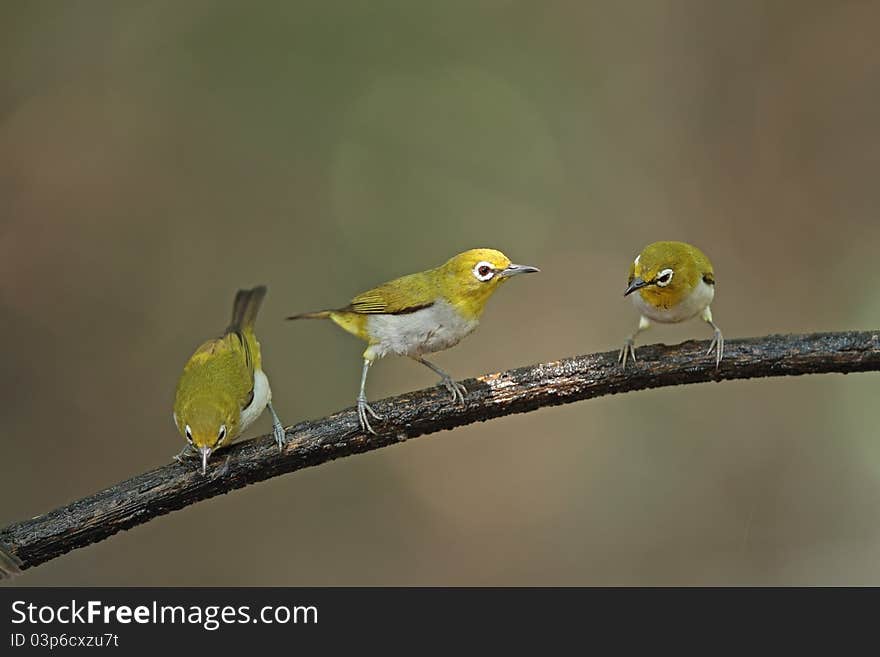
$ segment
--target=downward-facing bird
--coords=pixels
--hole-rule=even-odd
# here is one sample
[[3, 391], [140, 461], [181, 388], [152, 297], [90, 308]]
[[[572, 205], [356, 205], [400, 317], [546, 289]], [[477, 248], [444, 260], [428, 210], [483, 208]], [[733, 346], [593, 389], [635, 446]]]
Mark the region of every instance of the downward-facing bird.
[[707, 355], [715, 351], [716, 369], [720, 364], [723, 354], [724, 340], [721, 330], [713, 321], [710, 305], [714, 298], [715, 290], [715, 276], [711, 262], [699, 249], [687, 243], [671, 241], [662, 241], [651, 244], [644, 248], [631, 265], [625, 296], [632, 294], [633, 303], [641, 314], [638, 329], [627, 338], [619, 356], [620, 363], [625, 368], [628, 358], [636, 360], [634, 340], [640, 332], [650, 327], [652, 321], [663, 323], [678, 323], [692, 318], [699, 314], [715, 331]]
[[296, 315], [287, 319], [330, 319], [345, 330], [367, 342], [357, 403], [358, 414], [362, 430], [375, 433], [368, 419], [383, 420], [367, 403], [365, 392], [367, 374], [372, 362], [388, 354], [407, 356], [425, 365], [441, 377], [441, 383], [450, 392], [453, 402], [464, 402], [465, 388], [438, 367], [425, 359], [424, 355], [450, 348], [476, 329], [487, 301], [503, 282], [516, 275], [540, 271], [536, 267], [513, 264], [502, 252], [491, 249], [472, 249], [455, 256], [439, 267], [399, 278], [359, 294], [346, 307]]
[[210, 455], [236, 438], [261, 415], [264, 409], [268, 409], [273, 419], [273, 433], [280, 451], [286, 439], [285, 431], [271, 403], [272, 395], [268, 379], [262, 369], [261, 349], [254, 333], [254, 325], [259, 308], [266, 293], [266, 287], [261, 286], [248, 290], [239, 290], [235, 298], [231, 322], [222, 336], [203, 343], [189, 359], [178, 382], [174, 407], [174, 421], [180, 433], [188, 442], [181, 455], [188, 451], [196, 451], [201, 458], [203, 475]]

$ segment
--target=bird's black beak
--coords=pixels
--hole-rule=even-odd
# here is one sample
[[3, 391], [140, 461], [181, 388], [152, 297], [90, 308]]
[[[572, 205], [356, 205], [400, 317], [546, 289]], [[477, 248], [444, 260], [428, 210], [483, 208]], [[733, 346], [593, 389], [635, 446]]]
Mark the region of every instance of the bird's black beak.
[[540, 270], [536, 267], [525, 265], [520, 265], [511, 263], [497, 274], [501, 278], [505, 278], [523, 274], [540, 272]]
[[644, 287], [649, 284], [640, 277], [635, 277], [630, 283], [624, 292], [624, 296], [627, 296], [633, 292]]

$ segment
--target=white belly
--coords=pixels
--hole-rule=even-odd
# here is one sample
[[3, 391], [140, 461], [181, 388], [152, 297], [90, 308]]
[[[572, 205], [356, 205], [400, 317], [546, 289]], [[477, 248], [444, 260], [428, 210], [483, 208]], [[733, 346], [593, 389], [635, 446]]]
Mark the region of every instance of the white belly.
[[239, 432], [243, 432], [259, 418], [266, 406], [271, 400], [271, 391], [268, 379], [262, 370], [257, 369], [254, 375], [254, 394], [253, 399], [249, 405], [241, 411], [239, 427]]
[[631, 295], [634, 304], [641, 314], [651, 320], [661, 323], [675, 323], [687, 320], [702, 312], [706, 307], [710, 305], [714, 297], [714, 287], [700, 280], [696, 288], [679, 305], [666, 309], [658, 308], [646, 302], [638, 292]]
[[469, 320], [463, 317], [447, 302], [440, 300], [430, 307], [412, 313], [397, 315], [372, 315], [368, 317], [367, 329], [370, 335], [377, 343], [371, 346], [370, 351], [378, 358], [390, 353], [399, 355], [414, 356], [440, 351], [452, 347], [474, 330], [479, 322], [475, 319]]

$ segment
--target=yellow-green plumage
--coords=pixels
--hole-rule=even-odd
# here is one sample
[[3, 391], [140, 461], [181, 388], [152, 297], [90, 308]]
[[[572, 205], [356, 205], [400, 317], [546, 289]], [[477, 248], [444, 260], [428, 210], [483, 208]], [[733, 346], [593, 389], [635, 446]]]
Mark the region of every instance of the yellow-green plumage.
[[[267, 406], [271, 409], [271, 391], [262, 367], [261, 349], [254, 332], [254, 326], [259, 309], [266, 293], [264, 285], [248, 290], [241, 290], [236, 294], [231, 321], [223, 335], [205, 342], [197, 348], [186, 364], [177, 386], [174, 408], [174, 419], [179, 431], [195, 449], [208, 454], [234, 439], [254, 421]], [[279, 423], [272, 410], [275, 423], [276, 440], [283, 441], [283, 434], [278, 434]]]
[[345, 330], [368, 342], [358, 404], [362, 427], [371, 430], [366, 419], [366, 411], [377, 417], [366, 403], [363, 390], [367, 370], [374, 360], [390, 353], [407, 356], [418, 360], [442, 376], [442, 382], [457, 400], [464, 401], [463, 388], [438, 368], [424, 360], [423, 355], [452, 347], [475, 329], [488, 300], [501, 284], [513, 275], [538, 271], [535, 267], [515, 265], [501, 252], [493, 249], [473, 249], [457, 255], [438, 267], [398, 278], [359, 294], [345, 307], [293, 316], [287, 319], [330, 319]]
[[702, 278], [707, 277], [714, 283], [714, 272], [710, 261], [699, 249], [687, 243], [671, 241], [661, 241], [649, 245], [639, 255], [637, 261], [631, 262], [628, 280], [628, 286], [637, 276], [646, 281], [653, 281], [661, 271], [667, 268], [673, 268], [675, 273], [669, 284], [664, 287], [650, 285], [640, 289], [639, 293], [645, 301], [659, 308], [668, 309], [679, 304], [695, 289]]
[[192, 428], [193, 442], [197, 448], [205, 445], [212, 446], [218, 437], [215, 429], [225, 424], [232, 439], [239, 434], [238, 426], [240, 413], [247, 404], [253, 390], [253, 368], [248, 366], [245, 348], [240, 338], [244, 336], [245, 344], [251, 343], [253, 350], [256, 342], [251, 331], [243, 334], [227, 334], [219, 338], [207, 341], [198, 348], [186, 365], [177, 387], [175, 413]]
[[715, 277], [712, 265], [704, 253], [692, 245], [683, 242], [663, 241], [647, 245], [631, 263], [625, 296], [630, 295], [641, 316], [638, 329], [627, 338], [620, 354], [620, 361], [624, 368], [629, 357], [635, 362], [634, 340], [638, 333], [650, 327], [652, 321], [663, 323], [678, 323], [699, 315], [714, 329], [714, 335], [709, 351], [716, 350], [716, 366], [720, 363], [723, 353], [723, 337], [719, 328], [714, 324], [710, 306], [715, 294]]
[[441, 299], [449, 303], [466, 319], [478, 321], [489, 298], [507, 278], [497, 277], [485, 282], [477, 280], [470, 273], [475, 264], [483, 261], [490, 262], [501, 271], [512, 263], [503, 253], [492, 249], [473, 249], [453, 257], [442, 265], [433, 269], [403, 276], [361, 293], [354, 297], [348, 305], [342, 308], [292, 316], [287, 319], [330, 319], [347, 331], [367, 341], [376, 340], [367, 332], [368, 316], [381, 314], [398, 315], [409, 314], [427, 307]]

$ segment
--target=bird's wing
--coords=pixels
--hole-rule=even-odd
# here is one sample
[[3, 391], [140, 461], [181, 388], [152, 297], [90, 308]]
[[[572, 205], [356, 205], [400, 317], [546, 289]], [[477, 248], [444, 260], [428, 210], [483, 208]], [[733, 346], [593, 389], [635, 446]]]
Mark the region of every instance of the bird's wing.
[[399, 278], [357, 295], [346, 308], [342, 310], [359, 314], [406, 314], [429, 307], [435, 303], [438, 293], [436, 286], [431, 284], [424, 271]]
[[236, 354], [236, 358], [240, 359], [243, 357], [245, 366], [248, 374], [249, 390], [247, 394], [240, 405], [241, 409], [248, 407], [254, 398], [254, 390], [255, 372], [254, 345], [251, 344], [251, 339], [254, 339], [252, 329], [248, 328], [241, 331], [237, 331], [227, 334], [225, 337], [231, 351]]
[[251, 347], [246, 335], [253, 332], [247, 329], [242, 332], [230, 332], [219, 338], [207, 341], [198, 348], [185, 367], [185, 371], [193, 373], [192, 381], [197, 385], [204, 385], [204, 379], [212, 380], [217, 379], [236, 382], [238, 397], [242, 400], [241, 407], [246, 408], [254, 397], [254, 361]]
[[243, 331], [234, 331], [229, 333], [225, 336], [225, 340], [229, 349], [244, 358], [244, 362], [252, 381], [253, 379], [255, 367], [253, 350], [245, 330]]

